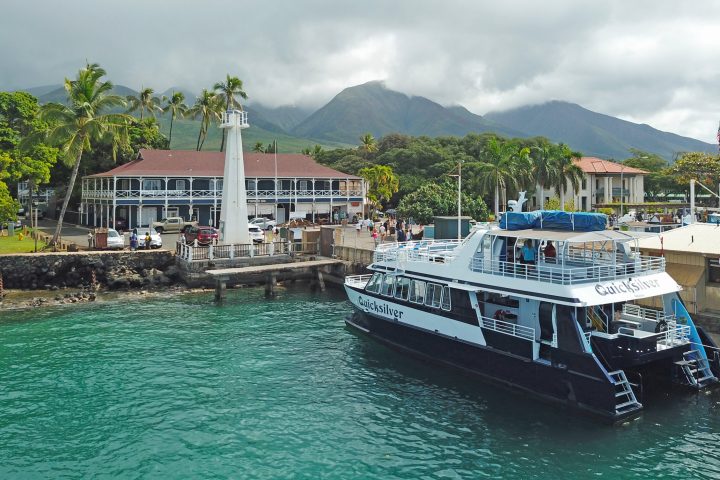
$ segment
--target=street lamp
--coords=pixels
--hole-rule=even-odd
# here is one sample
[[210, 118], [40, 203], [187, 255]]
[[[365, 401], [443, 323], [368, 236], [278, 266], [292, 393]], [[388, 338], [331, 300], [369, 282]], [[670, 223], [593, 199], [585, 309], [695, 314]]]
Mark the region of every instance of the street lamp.
[[623, 177], [625, 164], [619, 164], [621, 165], [620, 186], [620, 217], [624, 216], [623, 215], [624, 199], [624, 181]]
[[462, 240], [461, 227], [461, 191], [462, 169], [462, 160], [458, 160], [458, 174], [449, 174], [449, 176], [458, 178], [457, 205], [457, 231], [458, 241]]

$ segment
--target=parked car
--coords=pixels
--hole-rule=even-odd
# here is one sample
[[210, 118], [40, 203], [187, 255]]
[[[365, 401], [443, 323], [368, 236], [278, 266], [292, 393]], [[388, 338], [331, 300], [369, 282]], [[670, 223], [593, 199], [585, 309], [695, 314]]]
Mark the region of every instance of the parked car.
[[150, 229], [151, 230], [138, 230], [137, 237], [138, 235], [138, 249], [145, 249], [145, 237], [149, 231], [151, 237], [150, 248], [158, 249], [162, 247], [162, 238], [160, 233]]
[[125, 241], [124, 236], [114, 229], [110, 228], [107, 231], [107, 249], [118, 249], [122, 250], [125, 246]]
[[198, 244], [203, 245], [209, 245], [218, 239], [218, 231], [214, 227], [208, 226], [194, 226], [186, 229], [184, 234], [186, 243], [191, 244], [197, 239]]
[[263, 230], [270, 230], [276, 226], [277, 222], [273, 220], [263, 217], [256, 217], [249, 222], [249, 226], [256, 226]]
[[182, 232], [187, 231], [190, 227], [194, 227], [198, 226], [197, 222], [193, 221], [188, 222], [181, 217], [169, 217], [165, 218], [158, 222], [157, 221], [152, 223], [153, 229], [161, 233], [168, 232]]
[[250, 226], [249, 227], [249, 231], [250, 239], [255, 243], [262, 243], [264, 240], [264, 233], [258, 226], [252, 225]]

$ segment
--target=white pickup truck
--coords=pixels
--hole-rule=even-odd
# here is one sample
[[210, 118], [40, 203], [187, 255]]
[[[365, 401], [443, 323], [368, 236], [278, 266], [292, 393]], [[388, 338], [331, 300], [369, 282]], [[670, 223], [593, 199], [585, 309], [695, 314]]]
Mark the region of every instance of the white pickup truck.
[[181, 217], [169, 217], [157, 222], [153, 222], [152, 226], [154, 230], [160, 233], [171, 232], [178, 232], [182, 231], [187, 227], [192, 226], [196, 226], [199, 224], [194, 221], [186, 221]]

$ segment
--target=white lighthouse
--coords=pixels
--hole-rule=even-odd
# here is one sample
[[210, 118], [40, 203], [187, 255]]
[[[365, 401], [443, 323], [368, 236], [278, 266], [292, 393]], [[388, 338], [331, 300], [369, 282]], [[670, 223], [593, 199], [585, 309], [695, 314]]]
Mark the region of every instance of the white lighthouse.
[[220, 127], [227, 130], [227, 136], [221, 211], [220, 220], [220, 240], [226, 244], [250, 244], [248, 221], [247, 200], [241, 130], [248, 127], [247, 118], [247, 112], [236, 110], [229, 110], [224, 113]]

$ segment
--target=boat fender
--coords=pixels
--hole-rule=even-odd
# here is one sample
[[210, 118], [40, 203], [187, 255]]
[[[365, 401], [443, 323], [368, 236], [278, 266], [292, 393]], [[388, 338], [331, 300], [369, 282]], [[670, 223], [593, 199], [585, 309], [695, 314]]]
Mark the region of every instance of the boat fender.
[[656, 325], [655, 329], [655, 333], [659, 333], [667, 331], [669, 329], [668, 324], [666, 320], [660, 320]]

